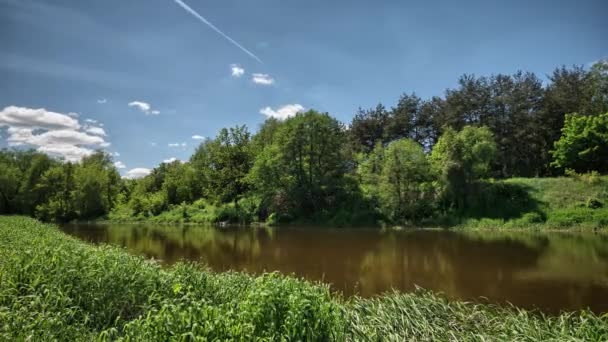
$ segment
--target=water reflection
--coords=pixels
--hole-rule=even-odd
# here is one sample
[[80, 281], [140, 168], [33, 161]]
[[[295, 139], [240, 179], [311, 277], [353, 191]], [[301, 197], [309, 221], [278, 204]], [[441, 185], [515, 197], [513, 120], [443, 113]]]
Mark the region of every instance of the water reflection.
[[95, 243], [104, 242], [125, 246], [131, 251], [171, 263], [184, 259], [205, 262], [218, 271], [233, 269], [257, 273], [276, 270], [315, 280], [323, 280], [347, 295], [355, 293], [366, 296], [384, 292], [393, 288], [409, 292], [417, 286], [443, 292], [452, 297], [471, 300], [507, 301], [525, 308], [537, 307], [550, 312], [588, 307], [597, 312], [608, 312], [608, 238], [602, 235], [566, 234], [471, 232], [463, 233], [421, 230], [411, 231], [393, 231], [298, 228], [252, 229], [234, 228], [220, 229], [209, 227], [187, 226], [113, 225], [71, 225], [63, 227], [66, 232]]

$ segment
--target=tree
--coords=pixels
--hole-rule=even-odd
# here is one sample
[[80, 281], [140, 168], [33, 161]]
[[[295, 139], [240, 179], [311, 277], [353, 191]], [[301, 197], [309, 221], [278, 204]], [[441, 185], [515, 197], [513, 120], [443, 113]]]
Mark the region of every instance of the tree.
[[93, 218], [102, 216], [108, 213], [113, 206], [120, 187], [118, 183], [120, 179], [112, 163], [110, 156], [100, 150], [90, 156], [84, 158], [76, 168], [74, 172], [74, 179], [76, 186], [74, 195], [75, 207], [80, 218]]
[[54, 166], [45, 172], [42, 177], [38, 186], [41, 191], [45, 193], [46, 200], [36, 207], [36, 217], [49, 221], [67, 221], [76, 217], [75, 205], [76, 205], [74, 198], [75, 194], [74, 169], [74, 165], [68, 162], [66, 164]]
[[346, 140], [343, 127], [336, 119], [332, 118], [326, 113], [322, 114], [314, 111], [308, 111], [297, 115], [286, 120], [277, 131], [271, 145], [267, 146], [257, 157], [248, 178], [249, 182], [256, 190], [263, 194], [272, 210], [280, 210], [282, 214], [291, 214], [302, 217], [309, 217], [326, 210], [336, 203], [337, 198], [342, 188], [347, 162], [343, 152], [343, 146]]
[[591, 91], [589, 75], [582, 67], [573, 67], [571, 70], [563, 66], [554, 70], [552, 75], [549, 77], [550, 83], [546, 89], [543, 101], [543, 110], [539, 124], [542, 124], [542, 128], [545, 148], [546, 159], [547, 163], [551, 161], [549, 151], [552, 148], [555, 141], [559, 140], [564, 123], [565, 115], [572, 113], [579, 113], [594, 114], [591, 112], [587, 111], [591, 103]]
[[177, 160], [167, 165], [167, 170], [162, 187], [163, 191], [165, 191], [167, 200], [169, 204], [191, 203], [201, 196], [200, 188], [197, 186], [195, 170], [190, 163], [181, 164], [183, 163]]
[[454, 205], [459, 209], [463, 209], [466, 205], [466, 199], [470, 185], [479, 179], [489, 174], [491, 164], [496, 154], [496, 145], [491, 131], [486, 127], [465, 126], [462, 131], [458, 132], [450, 128], [446, 129], [433, 149], [430, 158], [432, 169], [443, 186], [444, 198], [449, 205]]
[[19, 169], [15, 164], [11, 157], [2, 153], [0, 160], [0, 213], [5, 214], [11, 213], [18, 208], [14, 208], [13, 203], [18, 193], [19, 187], [19, 182], [22, 175]]
[[19, 207], [18, 212], [28, 215], [33, 215], [36, 207], [37, 206], [45, 201], [44, 194], [40, 192], [37, 186], [43, 174], [50, 168], [58, 163], [46, 155], [41, 153], [27, 153], [22, 156], [26, 168], [23, 172], [20, 184], [17, 202]]
[[431, 185], [432, 178], [430, 170], [430, 166], [423, 148], [420, 144], [408, 137], [391, 142], [386, 148], [379, 144], [367, 156], [359, 156], [360, 160], [357, 171], [358, 179], [364, 195], [373, 203], [378, 206], [383, 216], [394, 222], [400, 222], [416, 220], [430, 213], [434, 194]]
[[566, 115], [565, 121], [561, 137], [554, 145], [555, 149], [551, 153], [554, 159], [551, 165], [559, 169], [570, 168], [578, 172], [591, 171], [608, 172], [608, 112], [604, 114], [595, 116], [589, 116], [574, 114]]
[[251, 137], [246, 126], [238, 126], [230, 129], [223, 128], [215, 139], [203, 142], [197, 149], [191, 160], [192, 164], [196, 171], [198, 180], [202, 187], [205, 195], [222, 203], [233, 202], [237, 204], [239, 199], [248, 191], [249, 184], [245, 181], [245, 177], [248, 173], [253, 163], [252, 147], [250, 143]]
[[359, 108], [358, 113], [354, 116], [349, 129], [349, 138], [353, 147], [353, 151], [358, 152], [368, 152], [372, 150], [377, 142], [384, 142], [386, 139], [386, 132], [389, 119], [389, 113], [382, 104], [378, 104], [374, 109], [364, 110]]
[[589, 80], [590, 84], [589, 88], [590, 96], [590, 100], [588, 106], [582, 112], [593, 114], [596, 114], [608, 112], [608, 58], [594, 63], [589, 72]]

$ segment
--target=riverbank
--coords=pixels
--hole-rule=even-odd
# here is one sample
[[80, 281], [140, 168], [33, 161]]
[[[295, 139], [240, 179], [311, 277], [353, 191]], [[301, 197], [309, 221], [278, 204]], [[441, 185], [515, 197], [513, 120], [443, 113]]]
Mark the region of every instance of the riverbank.
[[[459, 211], [437, 212], [433, 216], [416, 222], [396, 223], [365, 217], [361, 219], [360, 226], [395, 227], [451, 228], [460, 229], [521, 229], [591, 231], [608, 230], [608, 176], [601, 176], [586, 174], [567, 177], [539, 178], [516, 178], [494, 181], [485, 181], [470, 191], [466, 208]], [[156, 215], [134, 215], [124, 206], [110, 213], [109, 217], [99, 221], [130, 223], [145, 223], [219, 224], [272, 225], [278, 223], [272, 219], [262, 222], [256, 222], [254, 213], [245, 206], [235, 207], [233, 203], [217, 206], [202, 200], [189, 204], [174, 205]], [[344, 226], [353, 226], [354, 218], [337, 222], [333, 220], [325, 222], [308, 222], [304, 221], [286, 222], [281, 224], [294, 224]]]
[[454, 339], [519, 340], [523, 339], [544, 340], [604, 340], [608, 338], [608, 315], [600, 316], [588, 311], [563, 313], [557, 317], [503, 306], [449, 301], [438, 295], [424, 291], [407, 294], [393, 293], [368, 299], [355, 297], [347, 299], [330, 292], [328, 286], [274, 273], [255, 276], [234, 272], [218, 273], [190, 264], [179, 264], [162, 269], [159, 264], [130, 254], [122, 249], [108, 246], [95, 247], [63, 234], [54, 226], [23, 217], [0, 217], [0, 340], [43, 339], [73, 340], [110, 339], [163, 340], [204, 336], [208, 338], [246, 340], [251, 338], [301, 340], [447, 340]]

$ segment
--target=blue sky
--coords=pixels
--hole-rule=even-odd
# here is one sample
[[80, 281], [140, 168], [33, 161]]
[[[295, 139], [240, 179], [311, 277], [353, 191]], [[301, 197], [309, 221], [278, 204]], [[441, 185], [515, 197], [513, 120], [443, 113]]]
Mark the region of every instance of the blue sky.
[[392, 107], [402, 92], [415, 92], [423, 98], [441, 94], [464, 73], [486, 74], [532, 71], [543, 77], [560, 65], [584, 65], [608, 56], [608, 1], [402, 1], [182, 0], [262, 62], [257, 60], [184, 9], [174, 0], [127, 0], [82, 1], [0, 0], [0, 111], [0, 148], [12, 145], [30, 146], [74, 159], [94, 148], [103, 148], [114, 154], [123, 175], [133, 168], [151, 168], [170, 158], [187, 159], [200, 142], [192, 136], [213, 137], [220, 128], [244, 123], [254, 131], [267, 115], [288, 115], [301, 108], [323, 110], [348, 123], [358, 107], [370, 107], [380, 102]]

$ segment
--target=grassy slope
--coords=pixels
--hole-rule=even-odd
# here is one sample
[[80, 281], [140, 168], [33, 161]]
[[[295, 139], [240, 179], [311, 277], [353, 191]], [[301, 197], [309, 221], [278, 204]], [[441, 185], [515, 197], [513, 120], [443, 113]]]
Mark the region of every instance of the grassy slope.
[[183, 263], [168, 269], [110, 246], [95, 247], [66, 236], [54, 227], [24, 217], [0, 217], [0, 340], [91, 340], [97, 337], [113, 339], [148, 340], [192, 340], [196, 338], [246, 340], [342, 340], [398, 341], [411, 340], [608, 340], [608, 315], [598, 316], [586, 311], [551, 317], [512, 308], [447, 301], [431, 293], [422, 291], [409, 294], [390, 294], [370, 299], [354, 298], [345, 300], [330, 293], [327, 286], [276, 274], [266, 274], [256, 277], [240, 273], [216, 273]]
[[531, 209], [517, 208], [518, 214], [508, 218], [494, 218], [493, 211], [499, 210], [503, 211], [510, 206], [517, 206], [516, 202], [507, 197], [497, 203], [493, 207], [480, 212], [478, 217], [465, 220], [460, 226], [468, 228], [527, 228], [531, 227], [555, 229], [570, 228], [594, 229], [608, 227], [608, 176], [590, 178], [584, 176], [580, 177], [530, 178], [514, 178], [497, 182], [521, 189], [528, 195], [527, 201]]

